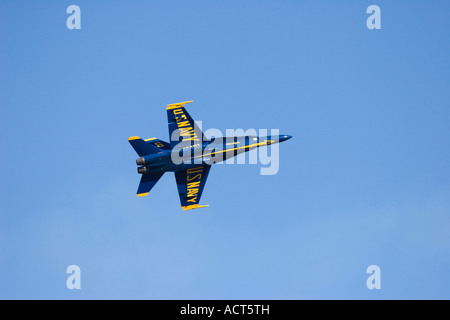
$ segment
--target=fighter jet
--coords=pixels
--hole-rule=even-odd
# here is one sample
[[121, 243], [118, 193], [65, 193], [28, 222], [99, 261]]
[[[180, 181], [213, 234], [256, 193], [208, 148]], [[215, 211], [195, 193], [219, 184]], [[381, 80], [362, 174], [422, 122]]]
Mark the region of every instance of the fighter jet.
[[167, 111], [170, 143], [156, 138], [152, 138], [144, 140], [137, 136], [129, 137], [129, 142], [139, 156], [136, 161], [138, 173], [142, 175], [137, 192], [138, 197], [146, 196], [155, 185], [165, 172], [174, 172], [182, 209], [187, 210], [205, 207], [209, 205], [198, 205], [212, 164], [223, 161], [255, 148], [285, 141], [292, 137], [288, 135], [282, 135], [261, 137], [255, 136], [228, 137], [209, 139], [205, 136], [186, 110], [184, 105], [194, 101], [187, 101], [167, 105]]

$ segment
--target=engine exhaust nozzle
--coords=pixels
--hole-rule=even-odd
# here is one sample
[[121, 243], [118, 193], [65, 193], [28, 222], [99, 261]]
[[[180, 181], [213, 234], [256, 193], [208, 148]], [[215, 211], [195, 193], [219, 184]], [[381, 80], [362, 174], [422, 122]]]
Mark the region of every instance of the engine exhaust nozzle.
[[145, 165], [145, 161], [144, 157], [139, 157], [141, 158], [136, 159], [136, 164], [140, 166]]
[[146, 174], [147, 172], [147, 168], [145, 167], [139, 167], [137, 170], [139, 174]]

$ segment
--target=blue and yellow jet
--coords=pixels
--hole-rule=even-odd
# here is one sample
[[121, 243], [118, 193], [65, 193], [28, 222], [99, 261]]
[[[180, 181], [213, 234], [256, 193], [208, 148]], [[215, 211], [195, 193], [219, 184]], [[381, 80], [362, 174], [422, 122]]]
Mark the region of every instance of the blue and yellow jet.
[[[208, 205], [198, 205], [212, 164], [225, 160], [258, 147], [280, 142], [290, 139], [290, 135], [281, 135], [274, 137], [269, 136], [265, 137], [250, 136], [238, 137], [226, 137], [222, 139], [207, 139], [183, 106], [193, 101], [187, 101], [168, 105], [167, 109], [170, 143], [154, 138], [144, 140], [137, 136], [129, 137], [129, 142], [139, 156], [136, 162], [138, 166], [138, 173], [142, 175], [137, 192], [138, 197], [146, 196], [165, 172], [174, 172], [181, 204], [183, 210], [187, 210], [205, 207]], [[176, 157], [177, 161], [173, 161]]]

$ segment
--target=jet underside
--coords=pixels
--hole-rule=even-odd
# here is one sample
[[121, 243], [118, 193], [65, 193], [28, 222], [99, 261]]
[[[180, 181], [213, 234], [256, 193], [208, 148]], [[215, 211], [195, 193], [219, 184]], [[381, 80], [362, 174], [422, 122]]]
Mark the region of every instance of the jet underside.
[[261, 146], [265, 146], [287, 140], [291, 136], [261, 137], [252, 136], [217, 138], [210, 140], [206, 139], [201, 131], [185, 109], [183, 105], [192, 101], [167, 105], [167, 110], [169, 127], [170, 143], [154, 138], [144, 140], [136, 136], [128, 138], [130, 143], [140, 157], [136, 160], [138, 171], [142, 176], [137, 192], [137, 196], [146, 196], [165, 172], [174, 172], [181, 204], [183, 211], [203, 207], [199, 203], [208, 174], [212, 164], [221, 162]]

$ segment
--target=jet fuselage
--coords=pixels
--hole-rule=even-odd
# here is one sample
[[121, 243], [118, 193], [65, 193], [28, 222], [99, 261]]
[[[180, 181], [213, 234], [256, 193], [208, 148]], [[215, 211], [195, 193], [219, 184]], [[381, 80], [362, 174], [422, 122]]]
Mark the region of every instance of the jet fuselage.
[[181, 144], [170, 150], [165, 150], [159, 153], [153, 154], [138, 158], [136, 161], [137, 165], [142, 166], [137, 169], [139, 174], [151, 174], [155, 172], [174, 172], [191, 168], [203, 164], [211, 165], [215, 163], [219, 163], [243, 153], [254, 149], [260, 147], [282, 142], [292, 138], [288, 135], [279, 135], [272, 137], [271, 136], [265, 137], [248, 136], [238, 137], [221, 137], [206, 141], [201, 144], [193, 141], [189, 144]]

